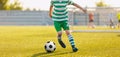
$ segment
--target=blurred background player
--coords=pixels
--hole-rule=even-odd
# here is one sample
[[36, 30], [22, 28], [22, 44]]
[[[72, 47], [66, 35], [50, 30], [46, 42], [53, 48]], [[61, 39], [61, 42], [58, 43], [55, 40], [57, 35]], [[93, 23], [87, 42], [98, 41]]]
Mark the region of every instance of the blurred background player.
[[113, 20], [113, 13], [109, 13], [108, 16], [108, 17], [110, 24], [110, 28], [115, 28], [115, 26]]
[[61, 38], [62, 34], [62, 27], [64, 29], [68, 37], [70, 43], [72, 47], [73, 52], [77, 52], [78, 50], [76, 46], [75, 47], [74, 39], [69, 30], [68, 16], [67, 6], [70, 5], [72, 5], [78, 8], [84, 12], [85, 12], [87, 11], [82, 8], [82, 7], [75, 3], [70, 0], [51, 0], [50, 10], [49, 13], [50, 18], [51, 17], [54, 22], [54, 26], [58, 34], [58, 36], [57, 36], [59, 44], [64, 48], [66, 48], [66, 46], [63, 42]]
[[117, 14], [118, 24], [118, 28], [120, 28], [120, 10]]
[[88, 28], [95, 28], [94, 21], [94, 14], [93, 13], [89, 13], [89, 21]]

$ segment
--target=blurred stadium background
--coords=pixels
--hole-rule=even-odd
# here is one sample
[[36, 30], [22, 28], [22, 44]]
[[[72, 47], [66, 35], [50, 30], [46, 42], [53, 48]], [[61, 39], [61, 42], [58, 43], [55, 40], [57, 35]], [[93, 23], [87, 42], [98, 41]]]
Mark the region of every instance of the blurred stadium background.
[[[0, 25], [53, 25], [53, 23], [50, 17], [48, 16], [49, 12], [50, 11], [43, 11], [45, 10], [37, 11], [29, 11], [13, 10], [9, 11], [1, 10], [0, 13]], [[118, 20], [116, 16], [117, 12], [120, 11], [120, 8], [110, 8], [112, 7], [105, 8], [107, 7], [103, 8], [99, 8], [93, 7], [95, 8], [85, 8], [89, 11], [87, 12], [93, 12], [94, 14], [94, 19], [95, 17], [94, 21], [95, 25], [100, 26], [108, 26], [109, 24], [109, 19], [108, 14], [112, 13], [114, 17], [113, 18], [115, 24], [119, 23], [118, 22]], [[75, 8], [71, 8], [69, 11], [69, 17], [70, 21], [69, 21], [71, 25], [85, 26], [88, 25], [89, 20], [88, 15], [89, 14], [86, 14], [80, 11]]]
[[[31, 26], [29, 25], [34, 26], [32, 25], [39, 26], [37, 25], [42, 26], [51, 26], [53, 25], [53, 21], [52, 20], [49, 16], [48, 13], [49, 15], [49, 11], [42, 10], [38, 11], [29, 11], [13, 10], [9, 11], [1, 10], [0, 13], [0, 25], [18, 25], [18, 26], [22, 25], [27, 26], [27, 25]], [[112, 12], [113, 16], [112, 18], [113, 18], [114, 25], [117, 26], [118, 22], [118, 20], [116, 16], [117, 12], [120, 11], [120, 8], [118, 7], [101, 7], [103, 8], [99, 7], [88, 7], [86, 8], [88, 13], [90, 13], [90, 12], [94, 13], [94, 21], [96, 28], [102, 28], [103, 32], [105, 32], [105, 29], [108, 28], [108, 30], [109, 30], [110, 23], [109, 14], [111, 14]], [[85, 26], [86, 30], [89, 22], [89, 18], [88, 14], [86, 14], [76, 8], [72, 7], [68, 7], [69, 9], [69, 22], [71, 26], [71, 30], [80, 30], [84, 29]], [[118, 31], [118, 27], [117, 29], [114, 29], [114, 31], [108, 31], [106, 32], [120, 32], [120, 31]], [[77, 26], [80, 28], [75, 28], [75, 26]], [[81, 27], [78, 26], [83, 26]]]
[[[33, 7], [34, 8], [25, 8], [23, 7], [27, 5], [23, 4], [23, 2], [29, 2], [26, 0], [27, 1], [17, 0], [0, 0], [0, 25], [42, 25], [46, 26], [47, 25], [53, 25], [53, 23], [51, 19], [48, 15], [49, 11], [48, 10], [50, 9], [45, 10], [41, 10]], [[90, 2], [95, 4], [93, 5], [96, 7], [89, 7], [88, 3], [89, 4], [91, 4], [86, 1], [80, 1], [85, 3], [87, 3], [82, 5], [84, 5], [86, 10], [87, 10], [87, 13], [92, 13], [90, 12], [94, 13], [94, 22], [96, 26], [109, 26], [110, 24], [109, 16], [108, 15], [112, 13], [113, 17], [112, 18], [115, 25], [119, 22], [118, 21], [116, 14], [120, 11], [120, 7], [116, 4], [111, 4], [113, 5], [117, 5], [117, 7], [113, 7], [110, 5], [104, 2], [105, 1], [107, 0], [95, 0], [94, 2]], [[88, 14], [86, 14], [76, 8], [72, 6], [68, 6], [69, 16], [69, 20], [70, 18], [69, 22], [71, 26], [87, 26], [89, 22], [89, 18]], [[47, 5], [49, 4], [47, 1], [46, 3], [48, 3]], [[109, 3], [111, 2], [106, 1]], [[33, 2], [35, 2], [34, 0]], [[43, 2], [42, 0], [41, 2]], [[37, 4], [36, 6], [38, 6]], [[37, 0], [36, 1], [37, 3]], [[98, 2], [95, 2], [96, 1]], [[34, 6], [34, 3], [33, 4]]]

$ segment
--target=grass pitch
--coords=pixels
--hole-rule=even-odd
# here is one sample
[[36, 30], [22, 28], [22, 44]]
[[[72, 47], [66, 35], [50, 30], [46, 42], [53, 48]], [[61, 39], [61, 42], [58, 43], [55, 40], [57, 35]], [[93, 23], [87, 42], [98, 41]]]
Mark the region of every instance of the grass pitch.
[[[78, 47], [79, 51], [74, 53], [72, 50], [67, 37], [64, 32], [63, 35], [63, 40], [65, 43], [67, 47], [65, 49], [60, 46], [57, 41], [56, 35], [57, 35], [55, 30], [53, 26], [0, 26], [0, 57], [120, 57], [120, 33], [72, 33], [72, 34], [74, 37], [75, 42], [77, 47]], [[54, 41], [56, 44], [56, 51], [52, 53], [46, 53], [46, 51], [44, 49], [44, 45], [48, 40]]]

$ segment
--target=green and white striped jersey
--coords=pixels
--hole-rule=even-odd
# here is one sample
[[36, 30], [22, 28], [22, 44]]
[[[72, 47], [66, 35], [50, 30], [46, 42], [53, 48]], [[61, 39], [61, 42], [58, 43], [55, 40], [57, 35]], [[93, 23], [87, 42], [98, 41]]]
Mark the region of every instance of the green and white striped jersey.
[[72, 5], [74, 3], [70, 0], [51, 0], [51, 6], [53, 6], [53, 10], [52, 17], [53, 21], [61, 21], [68, 20], [68, 16], [67, 5]]

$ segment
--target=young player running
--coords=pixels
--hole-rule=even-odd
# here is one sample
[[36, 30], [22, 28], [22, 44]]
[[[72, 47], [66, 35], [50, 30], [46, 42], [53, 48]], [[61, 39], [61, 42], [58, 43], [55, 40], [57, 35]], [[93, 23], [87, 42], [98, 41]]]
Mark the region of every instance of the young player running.
[[70, 5], [72, 5], [80, 9], [84, 12], [85, 12], [87, 11], [82, 8], [82, 7], [75, 3], [70, 0], [51, 0], [51, 3], [49, 11], [49, 15], [52, 19], [54, 22], [54, 26], [58, 34], [58, 36], [57, 36], [59, 44], [64, 48], [66, 48], [66, 46], [63, 42], [61, 38], [62, 34], [62, 28], [63, 28], [67, 35], [70, 43], [72, 47], [73, 52], [77, 52], [78, 50], [76, 46], [75, 47], [74, 39], [69, 30], [68, 16], [67, 6]]
[[113, 19], [114, 21], [113, 17], [114, 17], [113, 13], [109, 13], [108, 16], [108, 17], [110, 24], [110, 28], [115, 28], [114, 22]]
[[95, 28], [94, 21], [94, 14], [93, 13], [89, 13], [89, 21], [88, 28], [91, 28], [89, 27], [94, 28]]
[[120, 28], [120, 10], [117, 14], [118, 24], [118, 28]]

